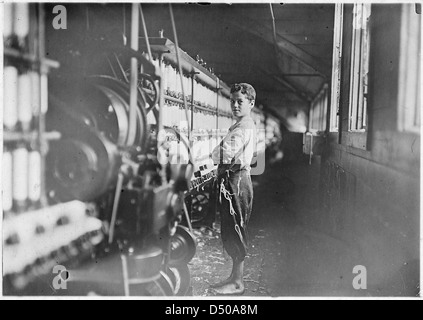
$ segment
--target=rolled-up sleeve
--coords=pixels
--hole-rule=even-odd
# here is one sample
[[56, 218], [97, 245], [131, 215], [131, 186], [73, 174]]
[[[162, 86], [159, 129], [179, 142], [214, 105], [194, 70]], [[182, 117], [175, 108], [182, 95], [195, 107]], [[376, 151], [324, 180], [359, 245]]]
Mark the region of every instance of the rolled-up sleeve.
[[217, 165], [222, 164], [230, 164], [233, 160], [235, 156], [237, 156], [245, 145], [245, 134], [241, 128], [236, 128], [226, 136], [220, 144], [213, 150], [212, 154], [212, 158], [213, 162]]

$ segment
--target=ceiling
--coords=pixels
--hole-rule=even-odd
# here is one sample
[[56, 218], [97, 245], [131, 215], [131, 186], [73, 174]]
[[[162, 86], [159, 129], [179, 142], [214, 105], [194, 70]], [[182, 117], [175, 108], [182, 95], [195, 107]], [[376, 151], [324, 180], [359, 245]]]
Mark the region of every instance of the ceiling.
[[[268, 4], [172, 4], [180, 47], [194, 58], [197, 54], [206, 62], [208, 67], [213, 67], [215, 74], [228, 84], [239, 82], [248, 82], [256, 88], [258, 102], [270, 109], [276, 110], [280, 114], [281, 109], [294, 108], [308, 108], [310, 100], [318, 94], [324, 83], [329, 82], [331, 73], [334, 14], [334, 4]], [[50, 40], [58, 43], [53, 53], [68, 50], [70, 39], [76, 35], [81, 38], [85, 28], [95, 32], [126, 34], [130, 40], [130, 7], [127, 3], [124, 15], [123, 4], [73, 4], [68, 6], [69, 28], [58, 36], [58, 31], [50, 31]], [[168, 4], [142, 4], [149, 37], [157, 37], [160, 30], [164, 29], [164, 36], [174, 41]], [[275, 35], [273, 31], [272, 10], [274, 15]], [[139, 36], [144, 36], [141, 28]]]
[[[331, 73], [334, 13], [334, 5], [306, 4], [272, 4], [276, 36], [276, 46], [274, 39], [272, 13], [269, 4], [261, 4], [177, 5], [173, 6], [180, 47], [193, 56], [198, 55], [206, 61], [226, 83], [249, 82], [257, 89], [259, 102], [276, 108], [291, 102], [306, 102], [315, 97], [325, 82], [329, 81]], [[163, 27], [166, 37], [173, 38], [169, 18], [169, 8], [164, 5], [142, 5], [146, 18], [149, 35], [157, 36], [159, 30]]]

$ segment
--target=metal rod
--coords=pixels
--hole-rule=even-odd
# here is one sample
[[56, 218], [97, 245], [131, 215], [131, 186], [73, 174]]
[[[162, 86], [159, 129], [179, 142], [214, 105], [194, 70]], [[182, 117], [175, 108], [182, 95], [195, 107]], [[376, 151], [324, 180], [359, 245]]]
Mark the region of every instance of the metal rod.
[[164, 67], [163, 54], [159, 54], [160, 79], [159, 94], [159, 110], [157, 122], [157, 150], [159, 150], [161, 142], [160, 141], [160, 134], [162, 133], [163, 127], [163, 120], [164, 104], [165, 100], [164, 91], [164, 79], [163, 75], [164, 73], [163, 71]]
[[190, 232], [193, 233], [193, 230], [191, 221], [188, 211], [185, 201], [181, 201], [183, 202], [183, 210], [185, 214], [185, 215], [188, 225]]
[[90, 26], [89, 13], [89, 8], [90, 7], [86, 6], [86, 30], [88, 31], [90, 30]]
[[220, 86], [220, 81], [218, 77], [217, 81], [217, 85], [216, 100], [216, 130], [220, 129], [219, 128], [219, 102]]
[[116, 79], [117, 77], [118, 79], [117, 74], [114, 69], [109, 57], [106, 55], [106, 58], [113, 74]]
[[128, 84], [131, 81], [128, 78], [126, 73], [123, 67], [120, 62], [118, 55], [115, 52], [114, 54], [115, 58], [120, 70], [123, 77]]
[[126, 15], [125, 4], [123, 4], [123, 43], [125, 47], [127, 45], [126, 28]]
[[[192, 81], [191, 101], [191, 130], [193, 133], [194, 129], [194, 113], [195, 108], [194, 101], [194, 97], [195, 89], [194, 91], [195, 83], [195, 74], [193, 74], [192, 77], [191, 81]], [[189, 140], [190, 142], [190, 148], [194, 147], [193, 146], [193, 141]], [[192, 137], [192, 132], [191, 135]]]
[[274, 13], [273, 8], [271, 2], [269, 5], [272, 18], [272, 25], [273, 37], [275, 49], [276, 53], [278, 51], [277, 40], [276, 26]]
[[129, 282], [128, 269], [128, 265], [126, 256], [122, 254], [121, 256], [122, 266], [122, 271], [124, 286], [124, 294], [125, 296], [129, 296], [130, 295]]
[[[159, 155], [158, 153], [162, 144], [166, 138], [166, 132], [164, 131], [163, 116], [165, 99], [164, 90], [164, 66], [163, 53], [160, 53], [159, 56], [160, 79], [159, 92], [159, 109], [157, 121], [157, 136], [156, 140], [157, 144], [157, 156]], [[163, 165], [161, 167], [160, 174], [163, 184], [166, 180], [166, 167]]]
[[110, 225], [109, 237], [108, 240], [109, 244], [112, 244], [114, 236], [115, 224], [116, 224], [118, 207], [122, 188], [123, 184], [123, 180], [124, 178], [122, 173], [119, 173], [116, 187], [113, 205], [112, 211], [112, 215]]
[[177, 60], [178, 67], [180, 75], [181, 85], [183, 98], [186, 117], [186, 119], [188, 123], [188, 136], [189, 142], [191, 139], [191, 131], [189, 119], [189, 115], [188, 111], [186, 98], [185, 93], [183, 80], [183, 76], [180, 58], [179, 47], [176, 29], [172, 6], [173, 5], [169, 4], [169, 9], [171, 20], [173, 30], [175, 45], [175, 49]]
[[151, 63], [153, 60], [153, 58], [149, 41], [147, 29], [143, 13], [142, 6], [140, 3], [139, 8], [140, 13], [143, 29], [143, 31], [147, 48], [149, 59]]
[[[40, 87], [38, 88], [40, 91], [39, 111], [38, 124], [38, 146], [40, 149], [41, 160], [40, 169], [41, 174], [40, 181], [40, 203], [42, 207], [48, 206], [48, 202], [46, 192], [46, 156], [48, 151], [47, 142], [45, 141], [43, 136], [45, 131], [45, 112], [48, 108], [48, 83], [47, 72], [48, 74], [47, 66], [41, 64], [39, 69], [40, 75]], [[45, 56], [45, 23], [44, 25], [45, 17], [44, 4], [39, 4], [38, 9], [39, 9], [38, 14], [38, 39], [39, 43], [38, 48], [38, 58], [40, 62]]]
[[[4, 56], [13, 57], [27, 61], [32, 63], [36, 65], [45, 66], [49, 68], [57, 68], [61, 67], [59, 62], [48, 59], [46, 59], [44, 55], [42, 59], [37, 53], [33, 54], [29, 53], [23, 53], [15, 49], [9, 48], [4, 48]], [[41, 46], [38, 46], [38, 53], [40, 49], [39, 47]]]
[[[40, 143], [40, 137], [39, 133], [38, 131], [34, 132], [25, 133], [21, 132], [4, 132], [3, 137], [3, 141], [6, 142], [14, 142], [25, 141], [30, 143], [35, 142]], [[57, 140], [61, 139], [62, 136], [60, 132], [54, 131], [50, 131], [52, 132], [43, 132], [42, 135], [42, 139], [41, 141], [48, 141]]]
[[[134, 143], [136, 127], [136, 113], [138, 93], [137, 87], [138, 83], [138, 59], [135, 57], [131, 57], [130, 94], [129, 122], [128, 130], [127, 145], [131, 145]], [[139, 4], [133, 2], [132, 6], [131, 33], [131, 49], [138, 51], [139, 47], [139, 19], [138, 8]]]

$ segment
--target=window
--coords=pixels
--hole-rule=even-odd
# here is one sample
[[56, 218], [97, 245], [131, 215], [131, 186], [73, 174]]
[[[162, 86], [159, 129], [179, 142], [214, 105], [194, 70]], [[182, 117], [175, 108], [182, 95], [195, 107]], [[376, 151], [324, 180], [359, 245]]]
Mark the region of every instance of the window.
[[421, 98], [421, 29], [421, 15], [416, 13], [415, 6], [411, 4], [402, 5], [402, 17], [401, 36], [400, 59], [399, 98], [399, 127], [400, 131], [416, 132], [420, 132], [420, 126], [421, 122], [420, 118]]
[[335, 13], [334, 34], [333, 57], [332, 87], [331, 94], [330, 121], [330, 132], [339, 132], [339, 121], [341, 80], [342, 49], [343, 23], [344, 5], [338, 2], [335, 6]]
[[324, 132], [326, 129], [327, 118], [328, 96], [328, 86], [326, 83], [323, 88], [315, 99], [311, 104], [310, 119], [310, 132]]
[[349, 131], [356, 132], [365, 132], [367, 129], [367, 105], [368, 83], [369, 61], [369, 20], [371, 12], [371, 4], [355, 4], [353, 12], [353, 26], [352, 41], [351, 64], [350, 95], [349, 122]]

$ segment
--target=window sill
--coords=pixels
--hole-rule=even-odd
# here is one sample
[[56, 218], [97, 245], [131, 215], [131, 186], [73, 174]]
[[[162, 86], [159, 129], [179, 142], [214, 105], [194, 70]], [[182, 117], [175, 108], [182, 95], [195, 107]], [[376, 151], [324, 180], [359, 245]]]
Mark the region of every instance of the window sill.
[[310, 135], [317, 136], [321, 136], [325, 134], [325, 133], [326, 132], [313, 129], [310, 129], [309, 131], [304, 134], [310, 136]]
[[405, 129], [399, 130], [399, 132], [405, 135], [409, 135], [412, 136], [412, 135], [420, 137], [421, 133], [421, 128], [419, 127], [410, 127]]
[[330, 132], [328, 135], [328, 141], [331, 146], [336, 149], [359, 157], [366, 158], [371, 158], [371, 152], [367, 148], [367, 132], [341, 132], [341, 143], [339, 138], [340, 132]]
[[[420, 136], [416, 134], [400, 132], [384, 131], [377, 131], [372, 134], [371, 151], [352, 147], [338, 143], [337, 135], [333, 134], [329, 135], [330, 155], [334, 155], [334, 151], [343, 153], [347, 153], [360, 158], [366, 159], [379, 164], [399, 171], [409, 175], [420, 176], [419, 170], [420, 168]], [[347, 134], [349, 133], [343, 132], [341, 134]]]
[[357, 148], [346, 146], [336, 143], [337, 144], [333, 143], [332, 146], [333, 148], [343, 152], [345, 152], [358, 157], [366, 159], [370, 159], [371, 157], [371, 152], [367, 150], [364, 150]]
[[341, 139], [341, 144], [347, 147], [361, 150], [366, 151], [367, 151], [367, 132], [363, 131], [357, 132], [353, 132], [349, 131], [351, 132], [342, 132]]

